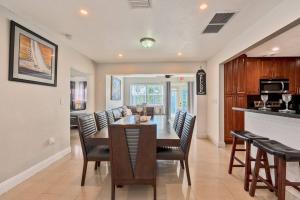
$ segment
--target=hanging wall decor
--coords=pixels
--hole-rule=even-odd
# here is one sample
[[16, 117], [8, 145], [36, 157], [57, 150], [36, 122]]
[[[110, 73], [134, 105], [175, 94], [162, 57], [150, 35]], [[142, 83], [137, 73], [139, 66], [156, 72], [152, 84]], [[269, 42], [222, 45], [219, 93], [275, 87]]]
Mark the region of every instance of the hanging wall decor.
[[197, 91], [197, 95], [206, 95], [206, 72], [202, 69], [201, 69], [197, 71], [196, 77]]
[[9, 80], [36, 84], [45, 85], [56, 87], [57, 83], [57, 64], [58, 46], [54, 43], [28, 29], [13, 21], [11, 21], [10, 26], [10, 40], [9, 63]]

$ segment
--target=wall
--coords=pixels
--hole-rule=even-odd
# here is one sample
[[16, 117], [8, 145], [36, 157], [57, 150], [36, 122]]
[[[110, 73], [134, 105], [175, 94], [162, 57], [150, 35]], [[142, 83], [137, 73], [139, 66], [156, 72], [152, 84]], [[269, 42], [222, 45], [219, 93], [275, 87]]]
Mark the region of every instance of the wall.
[[261, 17], [259, 21], [252, 25], [232, 41], [227, 44], [220, 52], [207, 61], [208, 94], [207, 99], [207, 107], [208, 111], [207, 116], [207, 130], [209, 138], [216, 144], [220, 146], [224, 146], [224, 141], [223, 137], [224, 133], [222, 122], [224, 117], [224, 110], [222, 92], [220, 89], [224, 88], [224, 83], [221, 79], [222, 75], [221, 64], [232, 57], [245, 52], [250, 47], [256, 45], [266, 38], [270, 35], [296, 20], [300, 18], [299, 6], [300, 8], [300, 1], [296, 0], [284, 0], [277, 6]]
[[[29, 22], [17, 17], [2, 7], [0, 7], [0, 89], [1, 93], [0, 104], [0, 118], [1, 126], [0, 133], [1, 137], [0, 142], [0, 158], [1, 162], [0, 173], [0, 186], [5, 187], [4, 181], [20, 173], [58, 153], [64, 151], [68, 152], [70, 149], [70, 131], [69, 126], [70, 104], [70, 67], [89, 74], [89, 80], [94, 80], [94, 72], [95, 68], [93, 62], [89, 59], [68, 47], [53, 33], [45, 31]], [[8, 18], [13, 19], [26, 27], [39, 34], [58, 44], [58, 78], [57, 87], [52, 87], [8, 81], [9, 22]], [[91, 102], [88, 110], [94, 110], [94, 81], [90, 86], [91, 90]], [[51, 136], [57, 141], [52, 145], [48, 145], [48, 140]]]
[[121, 81], [121, 99], [119, 100], [111, 100], [111, 75], [106, 75], [106, 84], [105, 82], [106, 88], [105, 92], [106, 96], [106, 108], [104, 109], [111, 109], [123, 106], [124, 104], [124, 78], [120, 76], [113, 76], [120, 79]]
[[[206, 62], [179, 62], [177, 63], [136, 63], [114, 64], [98, 64], [96, 71], [96, 110], [104, 110], [106, 106], [105, 87], [106, 89], [106, 75], [117, 75], [140, 74], [182, 74], [191, 73], [195, 74], [201, 65], [206, 70]], [[206, 105], [206, 95], [202, 96], [197, 96], [197, 124], [198, 130], [197, 128], [198, 137], [202, 138], [206, 137], [206, 110], [207, 112]]]

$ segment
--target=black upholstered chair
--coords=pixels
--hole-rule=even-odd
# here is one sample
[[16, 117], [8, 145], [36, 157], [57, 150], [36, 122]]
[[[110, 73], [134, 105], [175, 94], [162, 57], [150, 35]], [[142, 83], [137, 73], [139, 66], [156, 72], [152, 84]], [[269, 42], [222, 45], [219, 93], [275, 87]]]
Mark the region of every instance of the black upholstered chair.
[[94, 113], [97, 126], [98, 131], [103, 130], [101, 129], [106, 128], [108, 127], [108, 123], [107, 116], [105, 111], [101, 112], [96, 112]]
[[175, 131], [179, 137], [180, 138], [181, 138], [183, 127], [185, 121], [186, 113], [187, 112], [182, 112], [182, 110], [179, 114], [177, 124], [175, 130]]
[[173, 124], [173, 129], [176, 130], [177, 125], [179, 117], [180, 111], [177, 111], [175, 115], [175, 116]]
[[122, 114], [120, 109], [118, 108], [114, 109], [112, 109], [113, 117], [114, 115], [114, 120], [116, 121], [122, 118]]
[[102, 161], [109, 161], [109, 150], [108, 146], [103, 146], [105, 145], [98, 146], [89, 144], [88, 140], [87, 138], [97, 132], [97, 128], [93, 113], [88, 115], [78, 117], [78, 123], [80, 139], [83, 155], [84, 160], [83, 167], [81, 183], [81, 186], [83, 186], [85, 182], [85, 179], [88, 161], [95, 161], [95, 169], [97, 169], [97, 166], [101, 164], [99, 163]]
[[186, 114], [182, 131], [182, 134], [180, 140], [180, 146], [178, 147], [168, 147], [170, 148], [162, 147], [158, 147], [157, 150], [157, 160], [179, 160], [181, 164], [181, 166], [184, 170], [184, 166], [183, 162], [185, 163], [188, 185], [191, 185], [190, 175], [189, 172], [189, 168], [188, 159], [190, 146], [196, 117], [189, 114]]
[[115, 122], [115, 120], [114, 115], [112, 110], [107, 110], [109, 111], [104, 111], [106, 112], [108, 125], [109, 125]]
[[111, 152], [111, 162], [112, 178], [111, 182], [112, 186], [111, 193], [111, 199], [114, 200], [115, 198], [115, 185], [130, 185], [134, 184], [147, 185], [152, 185], [154, 193], [154, 199], [156, 199], [156, 125], [117, 125], [113, 124], [115, 125], [109, 126], [109, 132]]

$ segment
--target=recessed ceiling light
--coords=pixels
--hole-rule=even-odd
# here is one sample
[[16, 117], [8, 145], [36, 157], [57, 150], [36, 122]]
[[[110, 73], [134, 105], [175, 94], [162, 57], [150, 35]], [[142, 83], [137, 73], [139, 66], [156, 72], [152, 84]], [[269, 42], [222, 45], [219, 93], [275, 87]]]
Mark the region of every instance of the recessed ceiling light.
[[124, 57], [123, 56], [123, 54], [119, 53], [118, 56], [120, 58]]
[[84, 16], [88, 15], [88, 11], [84, 9], [81, 9], [80, 12], [80, 14]]
[[281, 49], [278, 47], [273, 47], [272, 50], [274, 52], [279, 51]]
[[204, 3], [200, 5], [200, 9], [203, 10], [207, 9], [208, 7], [209, 6], [205, 3]]
[[154, 45], [155, 41], [155, 39], [147, 37], [140, 39], [140, 41], [141, 45], [145, 48], [150, 48]]
[[177, 53], [178, 56], [182, 56], [182, 53], [180, 52]]

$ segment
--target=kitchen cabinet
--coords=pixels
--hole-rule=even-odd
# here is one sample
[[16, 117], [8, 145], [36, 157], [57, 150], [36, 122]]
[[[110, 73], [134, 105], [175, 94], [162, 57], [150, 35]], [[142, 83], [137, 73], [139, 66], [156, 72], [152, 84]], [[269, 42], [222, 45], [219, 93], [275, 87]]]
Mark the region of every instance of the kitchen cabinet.
[[247, 104], [247, 96], [245, 95], [226, 95], [224, 101], [224, 106], [225, 104], [224, 111], [224, 121], [225, 125], [224, 134], [225, 143], [232, 143], [232, 137], [230, 133], [231, 130], [244, 130], [244, 112], [233, 111], [231, 107], [238, 107], [245, 108]]
[[258, 58], [247, 58], [245, 67], [246, 69], [246, 89], [246, 93], [250, 95], [259, 95], [260, 91], [260, 80], [261, 60]]
[[260, 79], [289, 79], [289, 91], [293, 94], [300, 94], [300, 58], [285, 57], [270, 57], [266, 58], [254, 57], [249, 58], [244, 55], [224, 64], [224, 82], [225, 86], [224, 91], [224, 138], [226, 143], [231, 143], [232, 141], [230, 130], [244, 130], [244, 113], [233, 111], [231, 107], [240, 107], [244, 108], [248, 106], [247, 95], [260, 95]]
[[235, 87], [234, 89], [235, 84], [234, 77], [235, 72], [234, 71], [234, 64], [233, 66], [234, 61], [231, 61], [225, 64], [224, 65], [224, 76], [225, 80], [224, 84], [225, 88], [225, 94], [234, 94], [235, 92]]
[[246, 92], [246, 82], [244, 81], [246, 76], [245, 63], [245, 58], [247, 58], [243, 55], [229, 62], [224, 64], [224, 71], [225, 83], [224, 81], [225, 89], [225, 93], [226, 95], [239, 94], [245, 94]]
[[295, 64], [295, 93], [299, 95], [300, 95], [300, 58], [298, 59], [296, 59]]
[[245, 94], [246, 92], [246, 84], [245, 80], [246, 76], [246, 69], [245, 64], [246, 56], [240, 56], [240, 57], [236, 59], [235, 66], [235, 71], [234, 69], [235, 74], [234, 78], [235, 78], [237, 83], [236, 86], [236, 93], [239, 94]]

